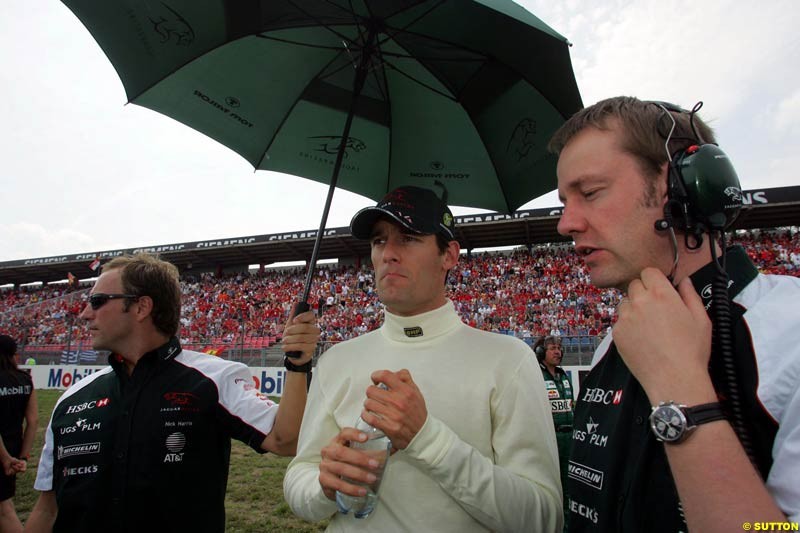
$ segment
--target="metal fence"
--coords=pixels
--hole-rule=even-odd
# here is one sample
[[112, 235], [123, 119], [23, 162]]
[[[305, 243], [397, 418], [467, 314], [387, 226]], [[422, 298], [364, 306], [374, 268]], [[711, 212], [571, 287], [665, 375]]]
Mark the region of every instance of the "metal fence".
[[[20, 345], [19, 350], [19, 359], [23, 364], [31, 357], [36, 364], [45, 365], [61, 364], [67, 362], [71, 364], [105, 364], [107, 352], [93, 352], [89, 340], [79, 340], [68, 347], [62, 344], [56, 345]], [[283, 366], [283, 353], [279, 344], [268, 347], [249, 347], [237, 342], [226, 344], [214, 344], [188, 343], [184, 345], [185, 349], [209, 353], [230, 360], [244, 363], [249, 366], [262, 367]], [[594, 350], [602, 339], [594, 336], [570, 336], [561, 338], [564, 357], [561, 365], [586, 365], [590, 364]], [[323, 353], [336, 343], [332, 342], [320, 342], [314, 357], [314, 364]], [[94, 361], [89, 361], [88, 353], [97, 354]], [[529, 339], [524, 339], [530, 345]]]

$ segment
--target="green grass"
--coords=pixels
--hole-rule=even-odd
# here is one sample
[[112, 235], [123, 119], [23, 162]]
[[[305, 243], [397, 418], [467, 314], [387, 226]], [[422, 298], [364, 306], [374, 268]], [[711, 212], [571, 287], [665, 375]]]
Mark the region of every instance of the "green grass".
[[[278, 532], [288, 531], [305, 532], [322, 531], [328, 522], [310, 523], [294, 516], [283, 498], [282, 482], [285, 471], [290, 459], [269, 454], [259, 455], [247, 446], [237, 441], [233, 441], [226, 501], [226, 531], [232, 533]], [[55, 403], [62, 391], [48, 390], [37, 390], [40, 424], [27, 472], [19, 476], [17, 482], [17, 491], [14, 501], [18, 515], [24, 524], [39, 494], [33, 488], [39, 457], [43, 443], [43, 435]]]

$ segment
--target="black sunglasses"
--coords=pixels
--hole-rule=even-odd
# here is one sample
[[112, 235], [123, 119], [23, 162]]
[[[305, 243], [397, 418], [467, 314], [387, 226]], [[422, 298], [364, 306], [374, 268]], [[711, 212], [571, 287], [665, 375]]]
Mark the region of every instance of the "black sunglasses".
[[109, 300], [116, 299], [127, 299], [138, 300], [139, 296], [135, 295], [123, 294], [114, 294], [96, 293], [88, 296], [88, 302], [93, 310], [97, 310], [107, 303]]

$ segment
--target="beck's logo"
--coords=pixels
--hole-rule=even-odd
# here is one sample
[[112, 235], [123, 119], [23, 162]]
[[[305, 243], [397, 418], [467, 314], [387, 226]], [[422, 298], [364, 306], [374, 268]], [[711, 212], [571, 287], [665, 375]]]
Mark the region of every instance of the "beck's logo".
[[64, 467], [62, 471], [63, 477], [66, 477], [78, 475], [84, 475], [88, 474], [97, 473], [99, 469], [97, 465], [87, 465], [89, 466], [73, 467]]
[[595, 524], [597, 524], [599, 519], [599, 515], [596, 510], [569, 498], [569, 508], [572, 513], [575, 513], [591, 521]]

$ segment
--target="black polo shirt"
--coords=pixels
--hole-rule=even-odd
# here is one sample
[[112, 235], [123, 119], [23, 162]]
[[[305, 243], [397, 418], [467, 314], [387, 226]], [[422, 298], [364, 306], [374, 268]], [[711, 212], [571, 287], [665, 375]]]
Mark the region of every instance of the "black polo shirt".
[[277, 406], [255, 390], [250, 370], [242, 364], [225, 361], [213, 356], [182, 350], [174, 337], [166, 345], [143, 356], [130, 376], [117, 356], [111, 354], [109, 367], [83, 379], [65, 392], [56, 405], [48, 428], [35, 486], [36, 490], [54, 490], [59, 508], [54, 531], [73, 532], [175, 531], [220, 532], [225, 529], [224, 502], [232, 437], [247, 443], [257, 451], [274, 423]]
[[22, 442], [23, 432], [22, 425], [29, 400], [33, 390], [33, 386], [31, 376], [25, 372], [17, 370], [0, 371], [0, 435], [8, 452], [16, 458], [19, 454]]
[[[572, 447], [568, 469], [568, 501], [564, 503], [570, 513], [569, 532], [686, 532], [686, 527], [681, 506], [662, 443], [656, 440], [649, 427], [650, 403], [643, 389], [625, 365], [614, 344], [603, 343], [600, 348], [608, 350], [582, 383], [575, 411]], [[751, 335], [762, 335], [763, 322], [745, 317], [747, 309], [735, 298], [742, 290], [749, 289], [748, 301], [774, 300], [783, 296], [766, 293], [761, 287], [765, 277], [759, 275], [741, 247], [730, 249], [727, 258], [727, 269], [732, 283], [729, 287], [735, 357], [745, 418], [751, 423], [754, 451], [762, 476], [766, 478], [772, 464], [772, 446], [778, 426], [758, 396], [759, 372]], [[691, 276], [695, 289], [706, 299], [715, 273], [714, 265], [708, 265]], [[724, 390], [719, 352], [713, 348], [709, 371], [717, 391]], [[775, 392], [780, 386], [769, 384], [766, 388]]]

